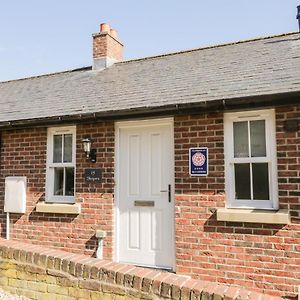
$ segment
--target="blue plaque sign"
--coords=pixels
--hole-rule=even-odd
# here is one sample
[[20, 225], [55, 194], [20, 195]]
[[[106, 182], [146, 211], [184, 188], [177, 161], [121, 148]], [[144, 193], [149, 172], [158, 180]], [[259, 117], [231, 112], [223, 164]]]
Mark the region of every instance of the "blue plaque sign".
[[198, 148], [190, 148], [189, 151], [189, 174], [192, 176], [207, 176], [208, 174], [208, 148], [206, 147], [200, 147]]

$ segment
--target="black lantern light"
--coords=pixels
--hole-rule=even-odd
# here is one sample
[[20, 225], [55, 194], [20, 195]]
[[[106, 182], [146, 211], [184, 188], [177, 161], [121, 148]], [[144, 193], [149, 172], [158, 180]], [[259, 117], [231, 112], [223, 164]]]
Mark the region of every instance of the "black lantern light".
[[85, 153], [87, 158], [89, 158], [91, 162], [96, 162], [96, 149], [92, 149], [92, 143], [93, 141], [91, 137], [86, 137], [82, 139], [83, 147]]

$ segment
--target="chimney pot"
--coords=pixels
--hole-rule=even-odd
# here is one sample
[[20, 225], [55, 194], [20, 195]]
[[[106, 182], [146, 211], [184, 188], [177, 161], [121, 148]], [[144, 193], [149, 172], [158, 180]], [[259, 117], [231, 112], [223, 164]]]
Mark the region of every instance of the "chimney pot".
[[113, 38], [117, 39], [118, 37], [117, 31], [114, 29], [110, 29], [110, 34]]
[[123, 47], [122, 43], [118, 39], [116, 30], [110, 28], [109, 24], [103, 22], [100, 26], [100, 32], [93, 34], [93, 70], [102, 70], [112, 65], [116, 62], [123, 60]]
[[100, 32], [108, 32], [109, 33], [110, 32], [110, 28], [109, 24], [105, 23], [101, 23], [103, 24], [100, 24]]

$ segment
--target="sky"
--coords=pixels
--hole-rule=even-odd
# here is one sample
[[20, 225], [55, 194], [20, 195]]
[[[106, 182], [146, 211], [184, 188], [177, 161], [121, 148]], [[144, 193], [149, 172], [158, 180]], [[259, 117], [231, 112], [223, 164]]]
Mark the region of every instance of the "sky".
[[98, 32], [100, 23], [106, 22], [118, 31], [119, 36], [125, 47], [124, 52], [125, 59], [130, 59], [195, 48], [252, 38], [280, 34], [299, 30], [298, 23], [296, 19], [296, 7], [300, 4], [300, 0], [159, 0], [110, 0], [106, 1], [96, 0], [0, 0], [0, 81], [3, 81], [89, 66], [92, 64], [92, 33]]

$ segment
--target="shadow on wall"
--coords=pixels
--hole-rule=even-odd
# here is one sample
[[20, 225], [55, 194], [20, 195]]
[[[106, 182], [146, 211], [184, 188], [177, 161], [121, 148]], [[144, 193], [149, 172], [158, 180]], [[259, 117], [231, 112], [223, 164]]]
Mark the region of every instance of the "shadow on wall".
[[[84, 229], [84, 232], [82, 232], [81, 228], [75, 225], [80, 224], [78, 219], [80, 215], [74, 214], [69, 214], [41, 213], [34, 211], [32, 211], [28, 219], [29, 223], [35, 226], [33, 223], [37, 223], [38, 228], [44, 221], [44, 226], [47, 226], [48, 232], [47, 232], [44, 227], [41, 231], [41, 235], [48, 236], [49, 240], [54, 241], [52, 247], [67, 248], [76, 246], [75, 247], [77, 253], [78, 249], [82, 249], [81, 253], [92, 256], [92, 257], [96, 257], [96, 253], [98, 241], [95, 235], [95, 228]], [[33, 238], [38, 240], [37, 234], [36, 232]], [[48, 225], [51, 224], [51, 227]]]
[[[284, 286], [284, 282], [295, 282], [298, 280], [290, 273], [285, 271], [285, 267], [289, 266], [289, 262], [299, 255], [295, 250], [294, 239], [295, 235], [290, 229], [289, 225], [283, 224], [271, 224], [236, 222], [229, 222], [217, 221], [215, 211], [204, 224], [205, 240], [207, 248], [201, 252], [204, 258], [212, 257], [208, 259], [210, 263], [216, 263], [215, 268], [223, 275], [219, 275], [219, 280], [235, 284], [237, 280], [236, 274], [242, 278], [244, 276], [243, 283], [249, 284], [258, 289], [263, 290], [267, 293], [277, 290], [286, 295], [285, 299], [291, 299], [295, 300], [299, 298], [292, 296], [288, 296], [289, 291], [284, 288], [296, 291], [296, 283], [287, 284], [289, 287]], [[275, 286], [273, 280], [278, 280], [282, 285], [279, 284]], [[222, 268], [227, 264], [231, 269]], [[290, 236], [286, 235], [291, 231]], [[285, 241], [290, 239], [290, 242]]]
[[88, 252], [89, 250], [89, 255], [91, 255], [91, 257], [95, 257], [96, 259], [96, 254], [98, 243], [98, 241], [95, 235], [93, 235], [85, 244], [85, 248]]
[[28, 219], [29, 222], [52, 222], [67, 223], [71, 223], [79, 216], [76, 214], [72, 215], [68, 214], [68, 215], [53, 213], [42, 213], [40, 212], [32, 211], [29, 216]]
[[276, 235], [276, 233], [283, 229], [287, 225], [283, 224], [268, 224], [256, 223], [234, 222], [218, 221], [216, 212], [214, 212], [206, 221], [204, 224], [204, 232], [214, 232], [226, 234], [235, 234], [252, 235], [267, 236], [271, 236]]
[[[32, 242], [51, 247], [67, 249], [72, 252], [79, 252], [96, 257], [97, 241], [95, 234], [95, 229], [91, 227], [83, 230], [81, 224], [79, 215], [75, 214], [65, 214], [36, 212], [36, 203], [42, 199], [43, 201], [43, 193], [35, 193], [28, 191], [27, 196], [27, 208], [25, 214], [10, 213], [10, 238], [15, 240]], [[6, 214], [2, 205], [0, 213], [1, 219], [1, 226], [0, 230], [1, 238], [6, 238]]]
[[2, 211], [1, 209], [1, 215], [0, 213], [1, 217], [1, 238], [4, 238], [2, 239], [6, 238], [6, 214], [3, 209]]

